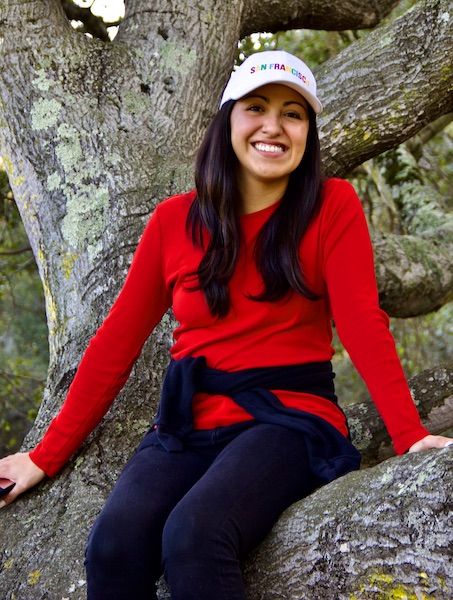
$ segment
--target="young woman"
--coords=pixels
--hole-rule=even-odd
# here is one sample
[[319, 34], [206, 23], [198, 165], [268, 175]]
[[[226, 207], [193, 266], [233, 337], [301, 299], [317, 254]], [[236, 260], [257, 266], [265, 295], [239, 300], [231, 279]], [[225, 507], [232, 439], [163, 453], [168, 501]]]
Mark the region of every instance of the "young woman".
[[359, 466], [359, 455], [348, 439], [347, 422], [334, 393], [331, 361], [331, 318], [382, 415], [398, 453], [445, 446], [453, 441], [441, 436], [431, 436], [421, 424], [406, 383], [388, 327], [387, 315], [379, 309], [369, 234], [360, 202], [349, 183], [336, 179], [322, 181], [316, 116], [321, 110], [312, 73], [304, 63], [286, 52], [274, 51], [251, 55], [230, 78], [217, 113], [199, 150], [195, 170], [196, 190], [167, 199], [156, 208], [142, 237], [125, 284], [108, 317], [90, 343], [60, 413], [51, 424], [41, 443], [30, 453], [17, 454], [0, 461], [0, 475], [17, 483], [4, 500], [7, 504], [44, 477], [56, 473], [98, 423], [125, 382], [145, 340], [171, 305], [179, 323], [155, 423], [125, 468], [90, 535], [86, 558], [89, 599], [155, 598], [154, 584], [163, 569], [174, 600], [237, 600], [245, 598], [239, 563], [241, 557], [263, 539], [284, 509], [323, 484]]

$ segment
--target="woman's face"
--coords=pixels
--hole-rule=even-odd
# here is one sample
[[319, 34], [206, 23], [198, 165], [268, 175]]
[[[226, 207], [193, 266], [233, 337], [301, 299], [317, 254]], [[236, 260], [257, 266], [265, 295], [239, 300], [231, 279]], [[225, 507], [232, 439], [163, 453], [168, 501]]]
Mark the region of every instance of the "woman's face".
[[309, 126], [308, 105], [305, 99], [293, 89], [281, 84], [268, 84], [255, 90], [237, 101], [232, 110], [231, 117], [231, 138], [232, 146], [238, 160], [237, 173], [239, 190], [250, 190], [255, 184], [281, 184], [282, 190], [285, 190], [290, 175], [300, 163], [305, 151]]

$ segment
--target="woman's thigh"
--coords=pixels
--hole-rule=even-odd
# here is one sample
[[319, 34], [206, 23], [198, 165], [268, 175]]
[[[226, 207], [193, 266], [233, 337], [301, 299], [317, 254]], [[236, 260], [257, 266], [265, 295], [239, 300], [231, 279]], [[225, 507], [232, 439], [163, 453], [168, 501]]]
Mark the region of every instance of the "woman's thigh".
[[[206, 472], [183, 497], [169, 516], [164, 531], [164, 558], [166, 574], [171, 579], [172, 561], [176, 567], [174, 581], [180, 579], [181, 565], [186, 568], [192, 579], [200, 578], [200, 586], [206, 587], [206, 572], [212, 573], [219, 566], [219, 576], [226, 573], [225, 589], [231, 590], [233, 580], [237, 578], [238, 559], [265, 537], [282, 512], [291, 504], [313, 491], [318, 485], [308, 466], [307, 452], [303, 434], [277, 425], [258, 424], [243, 432], [224, 448]], [[198, 597], [210, 597], [207, 593]], [[230, 574], [227, 565], [232, 565]]]
[[129, 567], [133, 569], [135, 578], [141, 571], [143, 575], [159, 576], [161, 569], [161, 549], [162, 529], [171, 510], [207, 469], [211, 461], [198, 453], [187, 451], [170, 454], [159, 445], [155, 432], [149, 432], [133, 457], [129, 460], [99, 516], [95, 523], [88, 542], [86, 564], [88, 573], [92, 568], [93, 576], [99, 577], [104, 570], [111, 580], [132, 577], [126, 572]]

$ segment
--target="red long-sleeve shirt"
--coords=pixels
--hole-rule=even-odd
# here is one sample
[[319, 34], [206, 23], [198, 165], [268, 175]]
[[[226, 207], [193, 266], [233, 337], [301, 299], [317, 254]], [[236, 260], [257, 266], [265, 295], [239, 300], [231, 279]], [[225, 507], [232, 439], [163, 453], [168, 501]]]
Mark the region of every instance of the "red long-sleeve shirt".
[[[275, 303], [254, 301], [249, 297], [262, 291], [262, 281], [252, 256], [258, 233], [277, 205], [241, 217], [242, 244], [238, 264], [230, 283], [231, 307], [227, 316], [221, 319], [211, 316], [203, 292], [187, 290], [194, 284], [190, 274], [196, 271], [203, 254], [201, 249], [194, 246], [186, 227], [187, 214], [196, 192], [174, 196], [161, 203], [154, 212], [140, 241], [124, 286], [106, 319], [88, 346], [64, 404], [40, 443], [30, 455], [33, 461], [49, 475], [55, 474], [75, 451], [102, 418], [127, 379], [145, 341], [168, 308], [172, 306], [179, 325], [174, 333], [175, 343], [170, 351], [174, 358], [205, 355], [208, 366], [226, 371], [331, 360], [334, 351], [331, 346], [331, 320], [333, 316], [341, 340], [365, 382], [393, 440], [396, 452], [401, 453], [429, 433], [421, 424], [406, 382], [388, 326], [388, 318], [378, 305], [372, 250], [366, 220], [359, 200], [350, 184], [340, 179], [330, 179], [325, 184], [321, 211], [310, 226], [300, 245], [300, 258], [306, 280], [312, 289], [322, 295], [322, 300], [311, 301], [295, 293], [286, 299]], [[228, 397], [197, 394], [193, 402], [195, 428], [207, 429], [239, 422], [251, 417]], [[284, 405], [315, 413], [346, 433], [345, 417], [330, 401], [305, 393], [277, 391], [277, 395]]]

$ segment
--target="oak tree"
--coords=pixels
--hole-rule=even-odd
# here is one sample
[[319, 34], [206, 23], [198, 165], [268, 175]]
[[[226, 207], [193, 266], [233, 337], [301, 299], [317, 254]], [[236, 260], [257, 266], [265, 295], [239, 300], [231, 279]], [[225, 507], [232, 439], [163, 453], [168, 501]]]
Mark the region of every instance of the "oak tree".
[[[135, 245], [154, 206], [169, 195], [192, 188], [193, 157], [232, 67], [236, 41], [253, 32], [300, 28], [332, 30], [375, 28], [363, 39], [359, 39], [315, 71], [324, 106], [319, 125], [326, 175], [344, 176], [367, 160], [406, 141], [438, 117], [453, 111], [453, 13], [451, 0], [422, 0], [396, 20], [381, 23], [397, 2], [393, 0], [341, 0], [331, 4], [316, 0], [206, 0], [196, 3], [185, 0], [126, 0], [126, 13], [114, 42], [85, 36], [71, 29], [61, 3], [55, 0], [0, 0], [0, 149], [43, 282], [49, 331], [50, 365], [42, 406], [24, 447], [31, 447], [39, 440], [65, 396], [87, 342], [101, 322], [122, 285]], [[450, 598], [453, 580], [451, 545], [452, 452], [448, 450], [395, 459], [352, 474], [320, 490], [285, 513], [270, 536], [244, 566], [249, 598], [370, 598], [400, 590], [412, 597]], [[1, 511], [2, 559], [0, 577], [1, 596], [9, 599], [84, 598], [83, 551], [87, 533], [124, 463], [148, 427], [156, 406], [171, 339], [172, 317], [168, 313], [146, 344], [130, 379], [107, 416], [62, 473]], [[399, 233], [372, 231], [381, 304], [392, 316], [413, 316], [434, 310], [453, 298], [453, 222], [440, 195], [413, 181], [397, 201], [405, 228]], [[452, 370], [448, 365], [420, 375], [413, 388], [426, 424], [436, 434], [451, 426]], [[369, 402], [351, 409], [352, 429], [369, 466], [389, 456], [389, 442]]]

